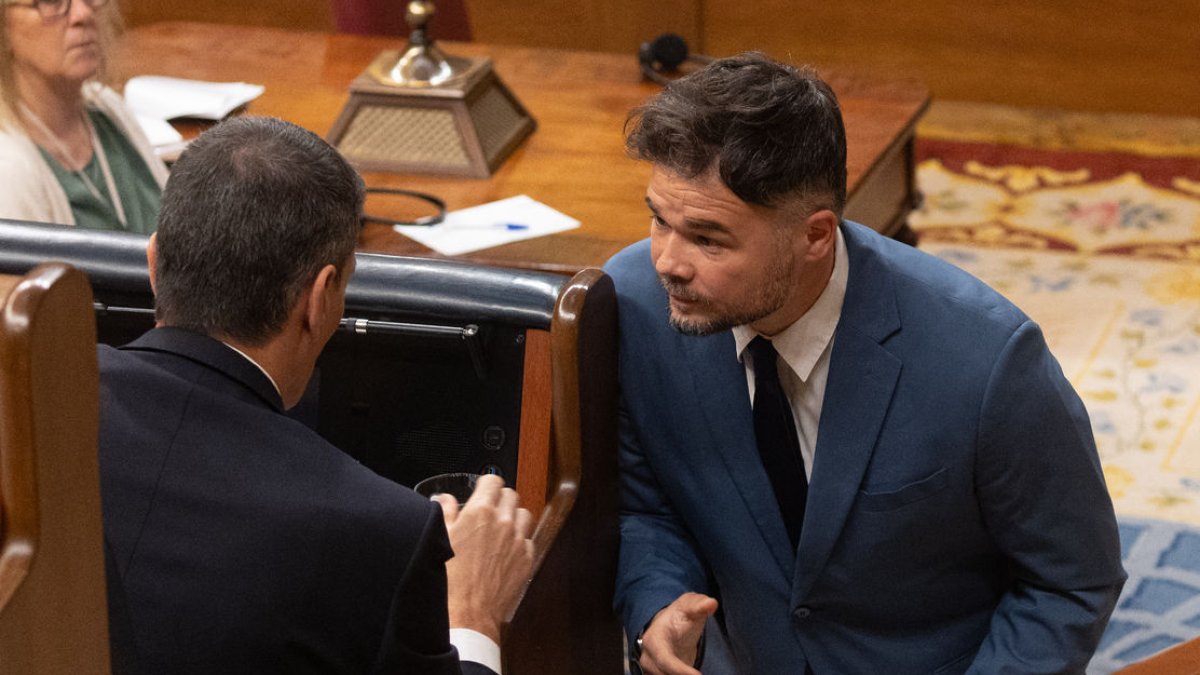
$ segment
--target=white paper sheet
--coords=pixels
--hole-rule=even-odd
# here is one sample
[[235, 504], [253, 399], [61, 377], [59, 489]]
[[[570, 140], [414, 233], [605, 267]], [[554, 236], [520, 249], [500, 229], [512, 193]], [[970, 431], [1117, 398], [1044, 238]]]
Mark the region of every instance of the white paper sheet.
[[182, 135], [167, 121], [144, 115], [135, 112], [135, 118], [146, 135], [158, 157], [167, 162], [174, 162], [186, 147], [189, 141], [185, 141]]
[[433, 226], [395, 225], [397, 231], [444, 255], [459, 255], [508, 243], [578, 228], [581, 222], [525, 195], [509, 198], [447, 213], [444, 223]]
[[130, 79], [125, 85], [124, 96], [129, 107], [139, 114], [163, 120], [187, 117], [215, 120], [221, 120], [234, 110], [260, 96], [264, 90], [263, 86], [237, 82], [222, 83], [191, 80], [159, 76], [139, 76]]
[[151, 144], [157, 148], [183, 142], [183, 136], [167, 121], [159, 118], [135, 112], [135, 118]]

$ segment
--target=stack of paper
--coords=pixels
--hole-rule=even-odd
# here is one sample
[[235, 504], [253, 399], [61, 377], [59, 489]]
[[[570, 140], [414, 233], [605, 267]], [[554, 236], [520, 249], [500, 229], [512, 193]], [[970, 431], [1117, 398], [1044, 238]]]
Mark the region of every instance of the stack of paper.
[[260, 96], [264, 90], [262, 86], [239, 82], [221, 83], [190, 80], [160, 76], [140, 76], [130, 79], [125, 86], [124, 97], [158, 154], [165, 157], [177, 155], [184, 145], [182, 137], [167, 121], [184, 117], [215, 120], [221, 120], [234, 110]]

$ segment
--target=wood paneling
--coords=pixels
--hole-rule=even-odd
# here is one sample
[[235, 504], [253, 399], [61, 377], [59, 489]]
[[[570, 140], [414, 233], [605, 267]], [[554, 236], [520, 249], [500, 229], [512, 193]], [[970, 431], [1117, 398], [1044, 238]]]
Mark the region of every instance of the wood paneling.
[[[970, 3], [947, 0], [860, 0], [848, 3], [812, 3], [789, 0], [575, 0], [467, 0], [474, 38], [493, 44], [580, 49], [635, 54], [638, 45], [666, 31], [684, 35], [694, 53], [725, 55], [754, 48], [793, 62], [852, 68], [889, 76], [902, 75], [923, 78], [936, 98], [1091, 111], [1200, 115], [1200, 3], [1195, 0], [1099, 0], [1092, 3], [1023, 1]], [[328, 0], [209, 0], [203, 3], [180, 3], [169, 0], [123, 0], [127, 23], [132, 26], [167, 20], [186, 20], [324, 30], [333, 26]]]
[[1102, 0], [1092, 3], [1023, 1], [971, 3], [940, 0], [905, 1], [865, 0], [849, 3], [798, 3], [791, 0], [707, 0], [703, 5], [703, 48], [718, 56], [756, 48], [786, 60], [921, 77], [937, 98], [1098, 111], [1148, 112], [1183, 115], [1200, 115], [1200, 1], [1178, 0], [1147, 3], [1134, 0]]
[[332, 31], [334, 26], [330, 0], [203, 0], [195, 2], [180, 2], [176, 0], [120, 0], [125, 23], [130, 27], [165, 21], [183, 20], [203, 22]]
[[[700, 20], [700, 0], [660, 0], [656, 2], [632, 0], [467, 0], [466, 4], [474, 40], [496, 44], [579, 49], [627, 53], [633, 58], [639, 44], [666, 32], [677, 32], [694, 45], [701, 39]], [[122, 0], [122, 9], [127, 25], [131, 27], [164, 21], [193, 21], [327, 31], [335, 30], [330, 0], [206, 0], [202, 2], [182, 3], [171, 0]], [[403, 15], [407, 0], [394, 0], [398, 14]]]
[[628, 53], [633, 60], [640, 44], [666, 32], [679, 33], [693, 46], [700, 40], [700, 0], [575, 0], [568, 2], [561, 0], [467, 0], [475, 39], [488, 43], [589, 50]]

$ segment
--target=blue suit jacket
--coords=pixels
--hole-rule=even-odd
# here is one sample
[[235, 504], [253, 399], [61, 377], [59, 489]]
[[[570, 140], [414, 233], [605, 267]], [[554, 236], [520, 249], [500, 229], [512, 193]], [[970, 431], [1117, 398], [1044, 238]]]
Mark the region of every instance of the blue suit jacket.
[[[280, 397], [266, 376], [251, 363], [215, 339], [187, 331], [156, 328], [121, 350], [100, 346], [101, 400], [100, 461], [104, 525], [109, 567], [110, 604], [123, 612], [111, 637], [118, 664], [148, 673], [287, 673], [460, 673], [460, 662], [448, 639], [445, 561], [452, 554], [439, 508], [410, 490], [379, 477], [299, 423], [284, 416]], [[479, 664], [463, 663], [461, 673], [491, 673]]]
[[756, 448], [747, 382], [729, 331], [706, 337], [686, 337], [667, 326], [667, 301], [653, 270], [647, 241], [629, 247], [606, 265], [618, 292], [620, 331], [622, 518], [616, 605], [633, 636], [663, 607], [687, 590], [718, 596], [732, 657], [742, 673], [802, 673], [805, 663], [816, 673], [1080, 673], [1097, 644], [1124, 580], [1115, 521], [1085, 410], [1050, 353], [1036, 324], [986, 285], [946, 263], [847, 221], [842, 228], [849, 254], [849, 284], [834, 340], [801, 541], [793, 551]]

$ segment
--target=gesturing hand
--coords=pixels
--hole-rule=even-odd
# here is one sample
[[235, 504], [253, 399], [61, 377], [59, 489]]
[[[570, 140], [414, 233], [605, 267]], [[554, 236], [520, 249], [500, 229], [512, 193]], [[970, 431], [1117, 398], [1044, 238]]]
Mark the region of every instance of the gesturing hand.
[[528, 581], [532, 567], [533, 545], [529, 538], [534, 525], [530, 511], [518, 507], [518, 495], [513, 489], [505, 488], [502, 478], [485, 474], [477, 480], [474, 493], [460, 510], [454, 496], [443, 494], [434, 496], [442, 508], [454, 557], [446, 563], [449, 619], [451, 628], [468, 628], [480, 632], [499, 644], [501, 625]]
[[646, 675], [699, 675], [699, 671], [693, 667], [697, 656], [697, 646], [704, 629], [706, 619], [716, 611], [719, 603], [713, 598], [702, 594], [689, 592], [682, 595], [656, 615], [644, 632], [642, 638], [642, 654], [638, 664]]

